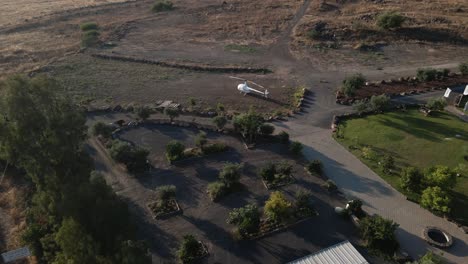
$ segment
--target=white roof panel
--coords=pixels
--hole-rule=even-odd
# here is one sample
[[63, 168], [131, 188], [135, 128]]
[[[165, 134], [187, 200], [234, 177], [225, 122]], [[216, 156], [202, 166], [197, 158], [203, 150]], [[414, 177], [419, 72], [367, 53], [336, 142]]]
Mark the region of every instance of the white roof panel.
[[290, 264], [370, 264], [356, 249], [349, 241], [345, 241], [328, 248], [323, 249], [317, 252], [297, 260], [287, 263]]

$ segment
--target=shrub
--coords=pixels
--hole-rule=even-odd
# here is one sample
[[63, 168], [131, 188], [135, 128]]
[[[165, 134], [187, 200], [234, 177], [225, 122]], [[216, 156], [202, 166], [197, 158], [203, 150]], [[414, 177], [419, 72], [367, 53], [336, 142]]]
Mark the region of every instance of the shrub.
[[150, 108], [142, 106], [143, 107], [140, 107], [136, 108], [135, 112], [138, 116], [140, 118], [143, 120], [145, 120], [150, 116], [152, 112]]
[[225, 183], [220, 181], [217, 181], [209, 184], [208, 185], [208, 192], [212, 201], [215, 201], [227, 194], [228, 189]]
[[306, 169], [312, 174], [316, 174], [321, 175], [323, 171], [323, 165], [321, 161], [319, 160], [313, 160], [306, 165]]
[[443, 189], [437, 186], [436, 186], [434, 187], [429, 187], [422, 192], [421, 199], [420, 204], [421, 202], [421, 206], [435, 212], [444, 213], [448, 213], [450, 212], [450, 208], [449, 206], [451, 201], [446, 192], [442, 190]]
[[229, 224], [233, 224], [237, 225], [240, 234], [244, 237], [248, 234], [257, 233], [259, 228], [260, 220], [260, 214], [258, 208], [255, 204], [249, 204], [244, 207], [233, 209], [229, 214], [227, 221]]
[[119, 140], [115, 140], [111, 142], [110, 150], [110, 154], [111, 156], [115, 161], [124, 163], [128, 161], [130, 159], [129, 155], [132, 150], [132, 146], [127, 142], [126, 142]]
[[195, 105], [196, 106], [197, 103], [195, 98], [191, 97], [188, 99], [188, 101], [192, 109]]
[[279, 162], [276, 169], [278, 174], [281, 174], [287, 176], [291, 175], [292, 173], [293, 166], [288, 161], [282, 160], [284, 161]]
[[102, 122], [98, 122], [94, 124], [91, 131], [94, 136], [99, 136], [99, 135], [105, 138], [110, 138], [112, 135], [112, 131], [113, 133], [114, 129], [111, 125], [108, 125]]
[[260, 176], [261, 176], [263, 180], [270, 182], [274, 180], [274, 177], [276, 173], [276, 165], [270, 162], [267, 165], [260, 170]]
[[292, 141], [289, 147], [289, 151], [290, 150], [292, 154], [298, 156], [302, 154], [303, 146], [300, 142], [294, 141], [293, 143]]
[[420, 81], [432, 81], [438, 79], [442, 79], [443, 77], [447, 77], [450, 71], [447, 69], [439, 70], [428, 68], [426, 69], [418, 69], [417, 74], [417, 79]]
[[388, 173], [392, 171], [391, 170], [395, 168], [395, 162], [393, 156], [386, 154], [383, 158], [380, 164], [384, 173]]
[[400, 179], [400, 184], [402, 188], [408, 191], [418, 193], [421, 191], [421, 186], [423, 178], [423, 176], [421, 172], [416, 168], [412, 167], [407, 167], [402, 170], [402, 171]]
[[240, 164], [228, 163], [223, 167], [223, 168], [219, 174], [219, 179], [223, 182], [224, 182], [227, 187], [230, 188], [235, 184], [238, 183], [241, 175], [241, 171], [242, 167]]
[[227, 123], [227, 121], [226, 117], [222, 116], [217, 116], [212, 119], [212, 120], [214, 124], [215, 124], [217, 128], [221, 130], [222, 129], [224, 128]]
[[313, 29], [307, 32], [307, 37], [311, 39], [317, 40], [318, 38], [319, 40], [322, 35], [321, 32], [315, 29]]
[[277, 136], [279, 141], [281, 142], [279, 143], [285, 144], [289, 143], [289, 134], [287, 132], [283, 131], [281, 131]]
[[341, 88], [341, 92], [342, 92], [348, 97], [352, 96], [355, 94], [356, 90], [360, 89], [363, 85], [365, 85], [366, 80], [365, 77], [361, 74], [355, 74], [343, 80], [343, 84]]
[[98, 26], [97, 23], [93, 22], [88, 22], [80, 24], [80, 28], [82, 31], [97, 30], [98, 30]]
[[85, 47], [90, 47], [96, 45], [100, 39], [98, 38], [100, 34], [97, 30], [88, 30], [90, 31], [85, 31], [82, 35], [81, 46], [87, 48]]
[[373, 95], [370, 100], [369, 103], [369, 108], [373, 111], [380, 112], [385, 110], [388, 109], [390, 103], [390, 99], [387, 95], [383, 94], [378, 96]]
[[170, 11], [171, 10], [174, 8], [172, 2], [168, 0], [157, 0], [153, 5], [151, 10], [154, 12]]
[[295, 207], [298, 209], [306, 208], [310, 208], [312, 206], [311, 204], [311, 200], [312, 194], [308, 191], [301, 190], [295, 193]]
[[147, 168], [148, 167], [147, 158], [149, 154], [148, 150], [135, 147], [134, 147], [130, 153], [129, 158], [129, 159], [125, 164], [128, 170], [129, 171], [133, 173], [140, 173], [144, 172]]
[[350, 212], [356, 215], [361, 215], [362, 213], [362, 208], [363, 202], [361, 200], [357, 199], [351, 201], [347, 204], [347, 208], [346, 209]]
[[354, 104], [353, 105], [353, 109], [359, 113], [360, 114], [364, 113], [365, 112], [370, 108], [369, 103], [368, 103], [365, 101], [362, 100]]
[[468, 75], [468, 63], [461, 63], [458, 68], [462, 75]]
[[433, 98], [427, 101], [426, 107], [433, 111], [443, 111], [447, 104], [446, 100], [443, 98]]
[[449, 168], [445, 166], [442, 166], [438, 165], [440, 166], [435, 166], [428, 169], [425, 173], [424, 178], [424, 182], [426, 186], [437, 186], [443, 189], [449, 189], [454, 187], [456, 183], [457, 177], [456, 179], [456, 174]]
[[417, 261], [410, 264], [445, 264], [445, 263], [442, 259], [442, 258], [430, 251], [427, 253]]
[[275, 127], [269, 124], [265, 124], [265, 123], [263, 124], [259, 127], [260, 131], [261, 134], [264, 135], [269, 135], [273, 134], [273, 133], [275, 129]]
[[203, 150], [204, 146], [206, 145], [208, 141], [207, 138], [207, 134], [203, 131], [202, 131], [198, 133], [195, 139], [195, 144]]
[[168, 116], [169, 117], [171, 122], [173, 122], [173, 119], [179, 116], [179, 110], [175, 108], [165, 108], [164, 110], [164, 114]]
[[218, 110], [216, 111], [223, 112], [225, 111], [225, 106], [221, 103], [217, 103], [216, 109]]
[[329, 192], [336, 191], [338, 188], [336, 184], [333, 182], [335, 181], [333, 181], [329, 179], [329, 180], [326, 181], [324, 185], [324, 186]]
[[228, 148], [224, 143], [218, 142], [214, 142], [216, 143], [209, 144], [204, 146], [203, 149], [203, 153], [206, 154], [210, 154], [223, 152], [227, 150]]
[[377, 25], [381, 28], [386, 30], [400, 28], [406, 19], [406, 18], [398, 13], [394, 12], [385, 12], [377, 17]]
[[166, 156], [169, 161], [175, 161], [180, 159], [183, 157], [184, 149], [185, 151], [185, 146], [180, 142], [176, 140], [173, 140], [169, 142], [166, 147]]
[[161, 186], [156, 189], [157, 193], [158, 199], [162, 201], [167, 201], [176, 197], [176, 187], [173, 185], [165, 185]]
[[284, 194], [278, 191], [270, 193], [270, 197], [265, 204], [264, 211], [265, 216], [269, 219], [276, 222], [284, 222], [289, 219], [291, 215], [292, 205], [285, 197]]
[[366, 242], [367, 246], [371, 249], [379, 251], [389, 256], [393, 256], [398, 249], [399, 245], [395, 237], [395, 232], [399, 225], [396, 223], [390, 220], [382, 218], [381, 216], [375, 215], [376, 216], [367, 217], [363, 218], [360, 222], [360, 231], [363, 238]]
[[374, 150], [370, 147], [364, 147], [361, 149], [362, 155], [362, 157], [369, 160], [375, 160], [376, 158], [376, 154]]
[[178, 257], [182, 263], [191, 263], [197, 259], [201, 253], [203, 249], [203, 248], [202, 244], [198, 241], [196, 239], [193, 235], [184, 235], [182, 244], [180, 248], [177, 252]]

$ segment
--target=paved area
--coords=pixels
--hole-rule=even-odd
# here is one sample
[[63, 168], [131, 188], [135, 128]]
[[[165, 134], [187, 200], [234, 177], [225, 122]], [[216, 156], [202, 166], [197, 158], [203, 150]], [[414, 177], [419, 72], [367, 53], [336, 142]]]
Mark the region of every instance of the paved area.
[[[366, 210], [371, 214], [378, 214], [395, 221], [400, 225], [397, 236], [403, 250], [407, 252], [413, 257], [417, 258], [429, 250], [441, 253], [452, 263], [468, 263], [468, 236], [454, 224], [434, 215], [413, 202], [407, 201], [405, 197], [388, 184], [332, 138], [331, 132], [322, 120], [327, 117], [330, 125], [332, 114], [338, 110], [333, 108], [327, 110], [320, 106], [315, 106], [312, 98], [308, 98], [309, 106], [302, 115], [283, 123], [276, 123], [277, 128], [289, 132], [293, 140], [297, 140], [305, 145], [305, 154], [308, 159], [319, 159], [323, 161], [326, 175], [337, 183], [340, 189], [350, 198], [358, 198], [364, 201]], [[422, 238], [423, 228], [430, 225], [439, 227], [447, 231], [454, 236], [454, 245], [448, 250], [441, 251], [428, 245]], [[412, 97], [413, 100], [423, 100], [438, 95], [438, 93], [421, 95]]]

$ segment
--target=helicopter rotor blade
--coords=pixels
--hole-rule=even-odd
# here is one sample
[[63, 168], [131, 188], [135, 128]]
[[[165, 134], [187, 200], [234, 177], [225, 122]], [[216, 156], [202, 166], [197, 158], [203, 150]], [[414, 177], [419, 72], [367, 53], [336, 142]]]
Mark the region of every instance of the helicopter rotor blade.
[[265, 87], [256, 83], [252, 81], [246, 81], [252, 84], [257, 86], [258, 87], [262, 88], [263, 89], [267, 89]]
[[248, 80], [239, 77], [229, 76], [229, 78], [234, 79], [245, 81], [246, 81]]

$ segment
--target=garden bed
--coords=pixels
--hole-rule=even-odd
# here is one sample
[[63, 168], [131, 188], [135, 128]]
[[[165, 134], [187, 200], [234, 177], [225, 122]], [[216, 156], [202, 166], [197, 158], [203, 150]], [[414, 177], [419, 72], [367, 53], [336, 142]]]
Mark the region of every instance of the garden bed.
[[251, 234], [246, 235], [245, 240], [256, 240], [261, 238], [287, 229], [302, 222], [309, 220], [314, 216], [318, 216], [318, 212], [312, 209], [308, 209], [310, 210], [303, 214], [301, 212], [296, 219], [287, 223], [279, 223], [264, 219], [261, 220], [259, 230], [257, 233]]
[[418, 81], [411, 77], [404, 78], [400, 78], [397, 80], [382, 81], [378, 83], [370, 83], [356, 90], [354, 95], [350, 97], [347, 97], [340, 92], [337, 93], [336, 98], [336, 102], [340, 104], [351, 104], [358, 100], [367, 99], [374, 95], [386, 94], [390, 96], [404, 96], [414, 94], [427, 92], [435, 90], [442, 90], [452, 86], [464, 85], [468, 83], [468, 76], [456, 75], [452, 75], [439, 80], [424, 82]]
[[263, 183], [265, 187], [269, 190], [270, 190], [278, 188], [291, 184], [295, 182], [295, 178], [293, 176], [289, 175], [288, 176], [284, 176], [284, 178], [280, 180], [272, 182], [267, 181], [263, 179], [262, 180]]
[[170, 199], [165, 206], [161, 207], [158, 206], [158, 201], [155, 201], [148, 204], [148, 207], [153, 214], [155, 219], [165, 219], [178, 214], [182, 211], [179, 205], [175, 199]]

